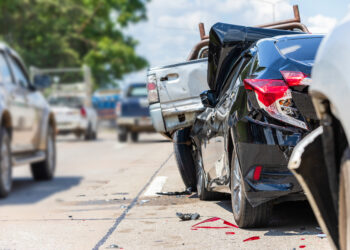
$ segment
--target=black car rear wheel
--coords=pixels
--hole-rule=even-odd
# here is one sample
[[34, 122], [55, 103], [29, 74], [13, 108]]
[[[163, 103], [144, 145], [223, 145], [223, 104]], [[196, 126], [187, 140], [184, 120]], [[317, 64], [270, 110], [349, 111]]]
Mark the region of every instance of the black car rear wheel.
[[347, 147], [345, 151], [344, 151], [341, 163], [341, 171], [339, 179], [340, 179], [339, 190], [339, 239], [340, 249], [348, 249], [348, 245], [350, 244], [347, 240], [350, 233], [350, 227], [348, 219], [350, 215], [350, 189], [349, 191], [350, 185], [350, 151]]
[[246, 197], [245, 191], [244, 182], [238, 158], [234, 151], [233, 153], [231, 165], [231, 197], [232, 209], [235, 221], [239, 227], [244, 228], [251, 228], [265, 226], [270, 216], [272, 211], [272, 207], [271, 203], [265, 203], [255, 207], [251, 206], [249, 202]]
[[10, 137], [8, 132], [5, 128], [1, 128], [0, 131], [0, 198], [6, 197], [10, 192], [12, 187], [12, 167], [11, 156], [10, 141]]
[[190, 136], [190, 128], [186, 128], [181, 130], [176, 131], [174, 135], [174, 148], [175, 156], [178, 168], [182, 179], [186, 187], [187, 188], [191, 187], [194, 192], [196, 188], [196, 170], [193, 158], [191, 142]]

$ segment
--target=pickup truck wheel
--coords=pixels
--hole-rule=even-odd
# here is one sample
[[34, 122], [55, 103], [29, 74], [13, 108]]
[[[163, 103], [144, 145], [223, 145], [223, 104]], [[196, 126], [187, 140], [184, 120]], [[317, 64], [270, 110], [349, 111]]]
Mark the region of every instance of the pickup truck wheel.
[[174, 135], [174, 148], [175, 156], [178, 168], [181, 176], [186, 188], [192, 188], [192, 192], [196, 190], [196, 170], [193, 158], [193, 153], [192, 146], [185, 143], [192, 141], [189, 136], [190, 132], [190, 128], [186, 128], [181, 130], [176, 131]]
[[53, 178], [54, 176], [55, 169], [56, 165], [56, 151], [55, 136], [54, 131], [52, 127], [49, 127], [48, 130], [46, 141], [45, 160], [41, 161], [42, 162], [32, 163], [31, 166], [31, 171], [34, 179], [37, 180], [49, 180]]
[[126, 131], [122, 130], [124, 131], [119, 131], [118, 134], [118, 141], [121, 142], [126, 142], [127, 140], [127, 135], [128, 135]]
[[348, 249], [349, 242], [348, 239], [350, 239], [350, 225], [349, 221], [350, 215], [350, 151], [347, 147], [345, 151], [344, 151], [341, 163], [341, 170], [339, 180], [340, 178], [339, 189], [339, 220], [338, 218], [339, 224], [339, 239], [340, 249]]
[[138, 141], [139, 133], [135, 132], [132, 132], [131, 134], [131, 138], [133, 142], [137, 142]]
[[264, 226], [269, 218], [272, 211], [272, 204], [268, 202], [260, 205], [256, 207], [252, 207], [246, 197], [244, 183], [239, 162], [237, 155], [233, 152], [232, 160], [231, 165], [231, 199], [233, 215], [235, 220], [237, 224], [240, 228], [253, 228], [261, 226]]
[[0, 131], [0, 198], [6, 197], [10, 192], [12, 187], [12, 164], [11, 157], [10, 138], [8, 132], [5, 128], [1, 128]]

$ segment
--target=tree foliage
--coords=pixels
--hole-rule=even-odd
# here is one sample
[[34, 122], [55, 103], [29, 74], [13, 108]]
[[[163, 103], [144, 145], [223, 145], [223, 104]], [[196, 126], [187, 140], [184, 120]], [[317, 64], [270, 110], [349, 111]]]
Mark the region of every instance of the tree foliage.
[[91, 67], [96, 84], [101, 86], [109, 84], [117, 79], [121, 79], [124, 74], [144, 68], [147, 64], [146, 60], [135, 53], [136, 41], [130, 37], [123, 34], [123, 29], [130, 24], [146, 19], [146, 10], [145, 5], [148, 0], [0, 0], [0, 7], [0, 38], [20, 53], [28, 65], [32, 65], [41, 68], [80, 66], [85, 63]]

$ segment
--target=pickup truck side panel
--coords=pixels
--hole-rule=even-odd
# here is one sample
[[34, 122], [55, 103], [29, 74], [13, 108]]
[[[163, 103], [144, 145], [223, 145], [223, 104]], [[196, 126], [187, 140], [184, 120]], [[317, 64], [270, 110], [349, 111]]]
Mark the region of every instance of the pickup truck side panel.
[[150, 111], [153, 121], [158, 132], [172, 132], [176, 129], [191, 126], [194, 122], [197, 113], [204, 110], [199, 94], [208, 89], [207, 78], [207, 59], [200, 59], [178, 64], [176, 64], [158, 68], [154, 68], [149, 71], [148, 75], [155, 75], [156, 77], [158, 91], [160, 103], [150, 105]]

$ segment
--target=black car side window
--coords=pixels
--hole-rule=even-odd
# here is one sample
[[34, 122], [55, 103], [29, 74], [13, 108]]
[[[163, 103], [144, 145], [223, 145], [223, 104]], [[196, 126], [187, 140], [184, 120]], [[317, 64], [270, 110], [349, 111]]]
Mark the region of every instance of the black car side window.
[[11, 72], [8, 65], [3, 52], [0, 52], [0, 83], [7, 84], [13, 83], [13, 81], [12, 77]]
[[10, 63], [11, 66], [16, 80], [19, 85], [24, 88], [29, 88], [29, 80], [27, 76], [27, 75], [22, 67], [18, 61], [12, 57], [9, 57]]

